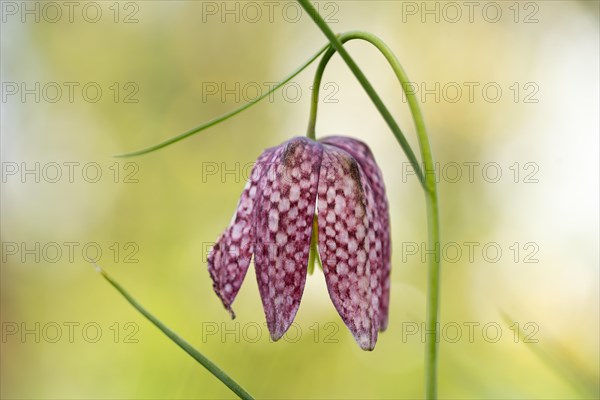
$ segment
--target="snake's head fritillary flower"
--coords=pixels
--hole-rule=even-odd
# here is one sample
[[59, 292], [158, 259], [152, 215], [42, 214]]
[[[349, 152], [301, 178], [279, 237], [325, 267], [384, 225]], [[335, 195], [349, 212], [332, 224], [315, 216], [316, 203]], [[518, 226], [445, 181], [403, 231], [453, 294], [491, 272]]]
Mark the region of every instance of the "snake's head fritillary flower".
[[259, 290], [272, 340], [280, 339], [291, 325], [299, 307], [306, 279], [314, 218], [316, 213], [318, 230], [318, 249], [329, 294], [334, 306], [362, 349], [373, 350], [379, 332], [387, 328], [390, 281], [390, 234], [388, 206], [382, 176], [370, 150], [365, 144], [354, 139], [335, 136], [314, 141], [303, 137], [296, 137], [279, 146], [267, 149], [259, 157], [241, 196], [236, 212], [229, 226], [219, 238], [208, 257], [208, 268], [215, 291], [234, 319], [231, 306], [240, 288], [253, 254]]

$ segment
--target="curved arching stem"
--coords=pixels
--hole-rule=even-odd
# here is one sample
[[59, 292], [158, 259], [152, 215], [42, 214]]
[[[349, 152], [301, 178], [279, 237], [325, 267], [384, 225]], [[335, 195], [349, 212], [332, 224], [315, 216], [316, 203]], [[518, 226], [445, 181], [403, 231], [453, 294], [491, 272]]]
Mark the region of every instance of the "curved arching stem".
[[424, 188], [427, 213], [428, 237], [428, 249], [433, 251], [433, 257], [429, 258], [427, 284], [428, 289], [427, 298], [426, 315], [427, 329], [425, 359], [425, 390], [426, 398], [431, 399], [437, 398], [438, 333], [440, 284], [440, 241], [439, 210], [436, 177], [432, 153], [422, 114], [415, 94], [408, 90], [409, 82], [407, 75], [396, 57], [388, 46], [376, 36], [366, 32], [351, 32], [336, 36], [308, 0], [297, 0], [329, 40], [332, 46], [324, 55], [317, 70], [314, 82], [309, 125], [307, 136], [314, 138], [320, 84], [324, 70], [330, 58], [337, 51], [347, 64], [388, 123], [399, 143], [414, 166], [418, 167], [418, 163], [410, 158], [411, 150], [402, 134], [398, 135], [392, 124], [388, 120], [391, 116], [376, 93], [364, 74], [343, 46], [343, 43], [353, 39], [362, 39], [374, 45], [386, 58], [397, 77], [406, 96], [415, 123], [424, 170], [423, 175], [418, 174], [419, 169], [414, 168]]
[[[424, 177], [416, 157], [400, 128], [386, 106], [362, 71], [344, 48], [342, 42], [331, 30], [325, 21], [320, 16], [311, 3], [307, 0], [297, 0], [301, 5], [325, 34], [325, 36], [329, 39], [331, 46], [326, 53], [337, 51], [348, 65], [363, 87], [365, 91], [388, 125], [406, 155], [421, 183], [425, 187]], [[314, 129], [311, 136], [311, 129], [309, 125], [309, 132], [308, 137], [314, 137]], [[318, 102], [318, 93], [316, 98]], [[313, 100], [315, 99], [313, 92]], [[324, 69], [325, 65], [321, 67]], [[333, 55], [332, 53], [329, 58]]]
[[[430, 174], [433, 169], [433, 165], [427, 165], [427, 159], [432, 160], [432, 156], [423, 118], [416, 95], [410, 90], [410, 82], [406, 73], [402, 67], [399, 61], [390, 48], [380, 39], [376, 36], [370, 33], [361, 31], [351, 31], [338, 35], [339, 40], [343, 44], [349, 41], [357, 39], [363, 40], [368, 42], [377, 48], [384, 56], [390, 65], [397, 77], [406, 96], [409, 107], [416, 127], [421, 154], [426, 171]], [[312, 88], [311, 105], [307, 135], [309, 138], [316, 139], [316, 120], [318, 107], [321, 81], [325, 69], [332, 56], [336, 53], [336, 50], [330, 47], [325, 53], [321, 59], [315, 74]], [[424, 186], [428, 190], [432, 189], [426, 186]]]

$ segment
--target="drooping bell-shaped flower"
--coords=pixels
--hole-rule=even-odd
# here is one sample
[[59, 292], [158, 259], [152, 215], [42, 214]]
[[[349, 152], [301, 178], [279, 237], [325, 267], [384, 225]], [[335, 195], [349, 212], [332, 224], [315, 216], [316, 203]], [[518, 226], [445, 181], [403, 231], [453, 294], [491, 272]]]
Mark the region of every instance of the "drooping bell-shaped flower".
[[362, 349], [373, 350], [379, 332], [387, 328], [390, 281], [390, 232], [388, 207], [382, 175], [368, 147], [358, 140], [335, 136], [314, 141], [303, 137], [296, 137], [279, 146], [267, 149], [259, 157], [243, 192], [231, 224], [219, 238], [208, 257], [208, 268], [215, 292], [234, 318], [231, 306], [240, 288], [253, 254], [259, 290], [272, 340], [280, 339], [292, 323], [299, 306], [306, 279], [314, 217], [316, 212], [318, 225], [318, 249], [330, 297], [336, 309]]

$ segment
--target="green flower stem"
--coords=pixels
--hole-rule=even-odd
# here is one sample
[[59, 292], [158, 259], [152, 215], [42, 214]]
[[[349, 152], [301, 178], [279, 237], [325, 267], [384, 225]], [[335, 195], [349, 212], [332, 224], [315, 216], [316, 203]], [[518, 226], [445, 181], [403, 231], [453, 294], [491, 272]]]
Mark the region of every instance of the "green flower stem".
[[228, 375], [215, 364], [188, 343], [155, 317], [143, 307], [118, 283], [114, 280], [96, 264], [93, 264], [97, 271], [139, 312], [182, 349], [203, 366], [218, 379], [228, 387], [238, 396], [242, 399], [253, 399], [253, 397]]
[[247, 103], [236, 109], [185, 132], [170, 138], [157, 144], [139, 150], [121, 154], [114, 157], [125, 158], [137, 156], [153, 152], [187, 138], [193, 135], [220, 123], [238, 114], [256, 104], [283, 86], [290, 81], [313, 62], [326, 50], [331, 47], [329, 45], [325, 45], [321, 49], [302, 65], [281, 81], [259, 97]]
[[411, 164], [417, 175], [422, 179], [421, 169], [414, 153], [401, 130], [388, 109], [362, 71], [343, 46], [341, 42], [335, 34], [321, 17], [309, 0], [298, 0], [299, 3], [322, 31], [329, 40], [331, 45], [340, 55], [349, 67], [360, 83], [392, 131]]
[[[331, 58], [336, 53], [333, 48], [329, 47], [321, 59], [317, 68], [312, 85], [311, 104], [309, 116], [309, 121], [306, 136], [312, 140], [316, 140], [316, 125], [318, 105], [319, 104], [320, 90], [321, 83], [325, 68]], [[341, 42], [344, 43], [344, 34], [339, 36]]]
[[396, 57], [388, 46], [374, 35], [363, 32], [350, 32], [337, 37], [321, 17], [308, 0], [297, 0], [329, 40], [333, 48], [326, 52], [318, 68], [313, 89], [312, 104], [308, 132], [308, 136], [314, 138], [317, 112], [315, 103], [318, 103], [318, 89], [325, 66], [335, 50], [340, 54], [361, 84], [388, 124], [413, 166], [418, 168], [418, 163], [414, 159], [414, 154], [385, 106], [374, 90], [364, 74], [343, 46], [344, 42], [353, 39], [360, 39], [368, 41], [381, 51], [392, 67], [406, 95], [416, 127], [420, 150], [425, 170], [424, 175], [418, 175], [425, 190], [425, 196], [427, 213], [428, 239], [429, 248], [435, 252], [429, 261], [427, 284], [428, 289], [426, 317], [428, 332], [426, 339], [425, 364], [425, 390], [426, 398], [431, 399], [437, 398], [438, 331], [439, 311], [440, 277], [440, 242], [439, 211], [436, 178], [432, 153], [422, 114], [416, 97], [412, 91], [407, 90], [409, 82], [407, 75]]
[[313, 219], [313, 223], [311, 239], [309, 255], [308, 268], [308, 274], [311, 275], [314, 273], [315, 267], [315, 263], [318, 263], [320, 269], [323, 270], [322, 263], [318, 251], [318, 217], [316, 213]]

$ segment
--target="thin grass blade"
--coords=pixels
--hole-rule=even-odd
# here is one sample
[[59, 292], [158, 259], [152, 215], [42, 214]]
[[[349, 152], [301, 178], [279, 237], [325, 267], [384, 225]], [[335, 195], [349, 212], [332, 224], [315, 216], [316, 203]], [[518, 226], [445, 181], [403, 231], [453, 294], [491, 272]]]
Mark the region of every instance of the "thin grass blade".
[[150, 153], [168, 146], [227, 120], [256, 104], [276, 91], [290, 81], [295, 77], [319, 57], [330, 45], [325, 45], [307, 61], [281, 81], [259, 97], [245, 104], [238, 108], [211, 120], [201, 125], [154, 145], [138, 150], [126, 153], [115, 155], [115, 157], [122, 158], [128, 158]]
[[527, 344], [527, 348], [533, 352], [541, 362], [567, 382], [581, 394], [590, 398], [598, 398], [600, 391], [598, 384], [598, 378], [581, 367], [572, 355], [559, 343], [554, 343], [548, 344], [547, 338], [545, 346], [524, 340], [528, 335], [519, 324], [515, 324], [513, 318], [507, 313], [501, 310], [501, 315], [506, 323], [511, 326], [515, 326], [520, 342], [522, 341]]
[[94, 263], [95, 268], [102, 276], [106, 280], [139, 312], [176, 344], [234, 392], [238, 396], [242, 399], [253, 399], [253, 397], [227, 374], [215, 364], [186, 341], [180, 337], [173, 331], [165, 325], [143, 307], [117, 282], [107, 274], [104, 270]]

